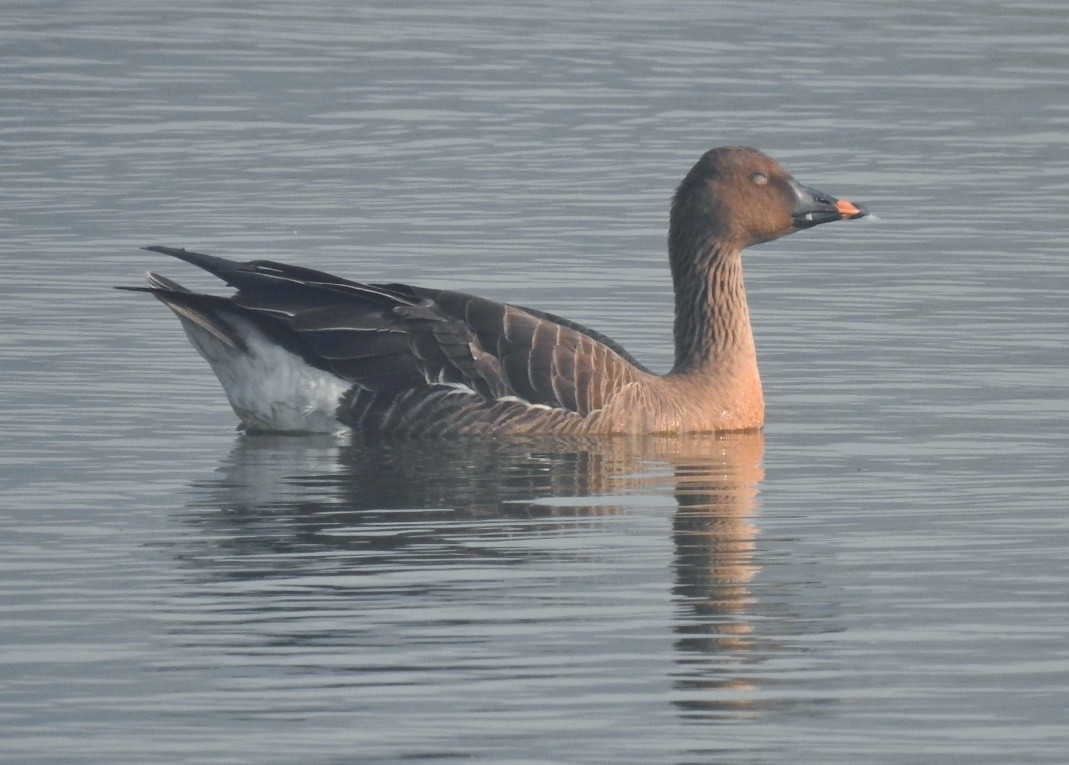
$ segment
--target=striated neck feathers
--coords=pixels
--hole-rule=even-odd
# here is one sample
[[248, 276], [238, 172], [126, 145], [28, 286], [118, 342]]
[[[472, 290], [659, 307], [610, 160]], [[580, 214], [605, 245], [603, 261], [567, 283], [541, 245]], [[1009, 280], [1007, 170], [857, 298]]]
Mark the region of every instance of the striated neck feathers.
[[675, 343], [675, 363], [672, 374], [712, 372], [741, 367], [756, 369], [756, 356], [743, 278], [741, 258], [742, 248], [720, 222], [715, 201], [702, 181], [688, 176], [678, 190], [672, 207], [668, 244], [670, 262], [676, 298], [674, 331]]

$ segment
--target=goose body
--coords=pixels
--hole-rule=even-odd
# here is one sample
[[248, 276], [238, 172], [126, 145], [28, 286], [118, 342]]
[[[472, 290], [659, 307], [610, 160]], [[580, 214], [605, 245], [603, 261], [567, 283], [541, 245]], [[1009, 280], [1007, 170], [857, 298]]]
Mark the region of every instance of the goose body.
[[606, 336], [557, 316], [462, 293], [397, 284], [364, 284], [306, 268], [267, 261], [238, 262], [167, 247], [147, 248], [202, 267], [237, 290], [229, 298], [193, 292], [166, 278], [150, 272], [147, 287], [126, 289], [151, 292], [178, 316], [190, 340], [216, 373], [234, 410], [246, 428], [259, 431], [326, 432], [350, 429], [371, 433], [426, 437], [465, 435], [659, 433], [758, 429], [764, 422], [764, 405], [742, 275], [741, 250], [828, 221], [862, 217], [862, 208], [802, 186], [768, 156], [746, 147], [727, 147], [706, 152], [683, 180], [673, 200], [668, 249], [676, 297], [675, 366], [665, 375], [654, 374]]

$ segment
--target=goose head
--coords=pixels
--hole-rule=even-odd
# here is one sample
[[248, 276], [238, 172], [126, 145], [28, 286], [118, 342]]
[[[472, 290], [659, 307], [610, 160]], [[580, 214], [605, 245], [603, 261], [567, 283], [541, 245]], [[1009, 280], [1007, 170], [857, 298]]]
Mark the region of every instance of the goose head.
[[747, 147], [723, 147], [708, 151], [698, 160], [679, 186], [673, 202], [669, 237], [670, 249], [675, 256], [715, 244], [737, 250], [779, 238], [799, 230], [834, 221], [858, 218], [867, 214], [863, 208], [846, 200], [839, 199], [799, 183], [776, 161], [758, 150]]

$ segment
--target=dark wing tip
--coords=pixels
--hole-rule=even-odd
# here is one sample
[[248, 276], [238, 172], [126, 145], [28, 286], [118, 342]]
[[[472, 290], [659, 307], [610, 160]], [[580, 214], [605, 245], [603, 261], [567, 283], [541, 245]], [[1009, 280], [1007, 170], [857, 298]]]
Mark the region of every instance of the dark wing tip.
[[150, 251], [177, 257], [187, 254], [187, 251], [183, 248], [175, 248], [162, 245], [150, 245], [140, 248], [143, 250]]

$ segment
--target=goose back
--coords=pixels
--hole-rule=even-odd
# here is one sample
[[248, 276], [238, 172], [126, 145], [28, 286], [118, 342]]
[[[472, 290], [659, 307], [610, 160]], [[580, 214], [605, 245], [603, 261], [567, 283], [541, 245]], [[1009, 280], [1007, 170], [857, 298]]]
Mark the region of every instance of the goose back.
[[250, 352], [240, 327], [243, 321], [253, 324], [262, 335], [307, 364], [346, 381], [350, 388], [338, 403], [337, 418], [341, 423], [364, 431], [427, 435], [523, 432], [548, 428], [571, 432], [589, 432], [592, 420], [620, 391], [656, 378], [629, 354], [602, 334], [547, 313], [453, 291], [418, 288], [407, 285], [359, 283], [309, 269], [268, 261], [237, 262], [166, 247], [150, 249], [199, 265], [238, 289], [231, 298], [192, 292], [154, 273], [147, 289], [187, 322], [191, 320], [242, 353]]

